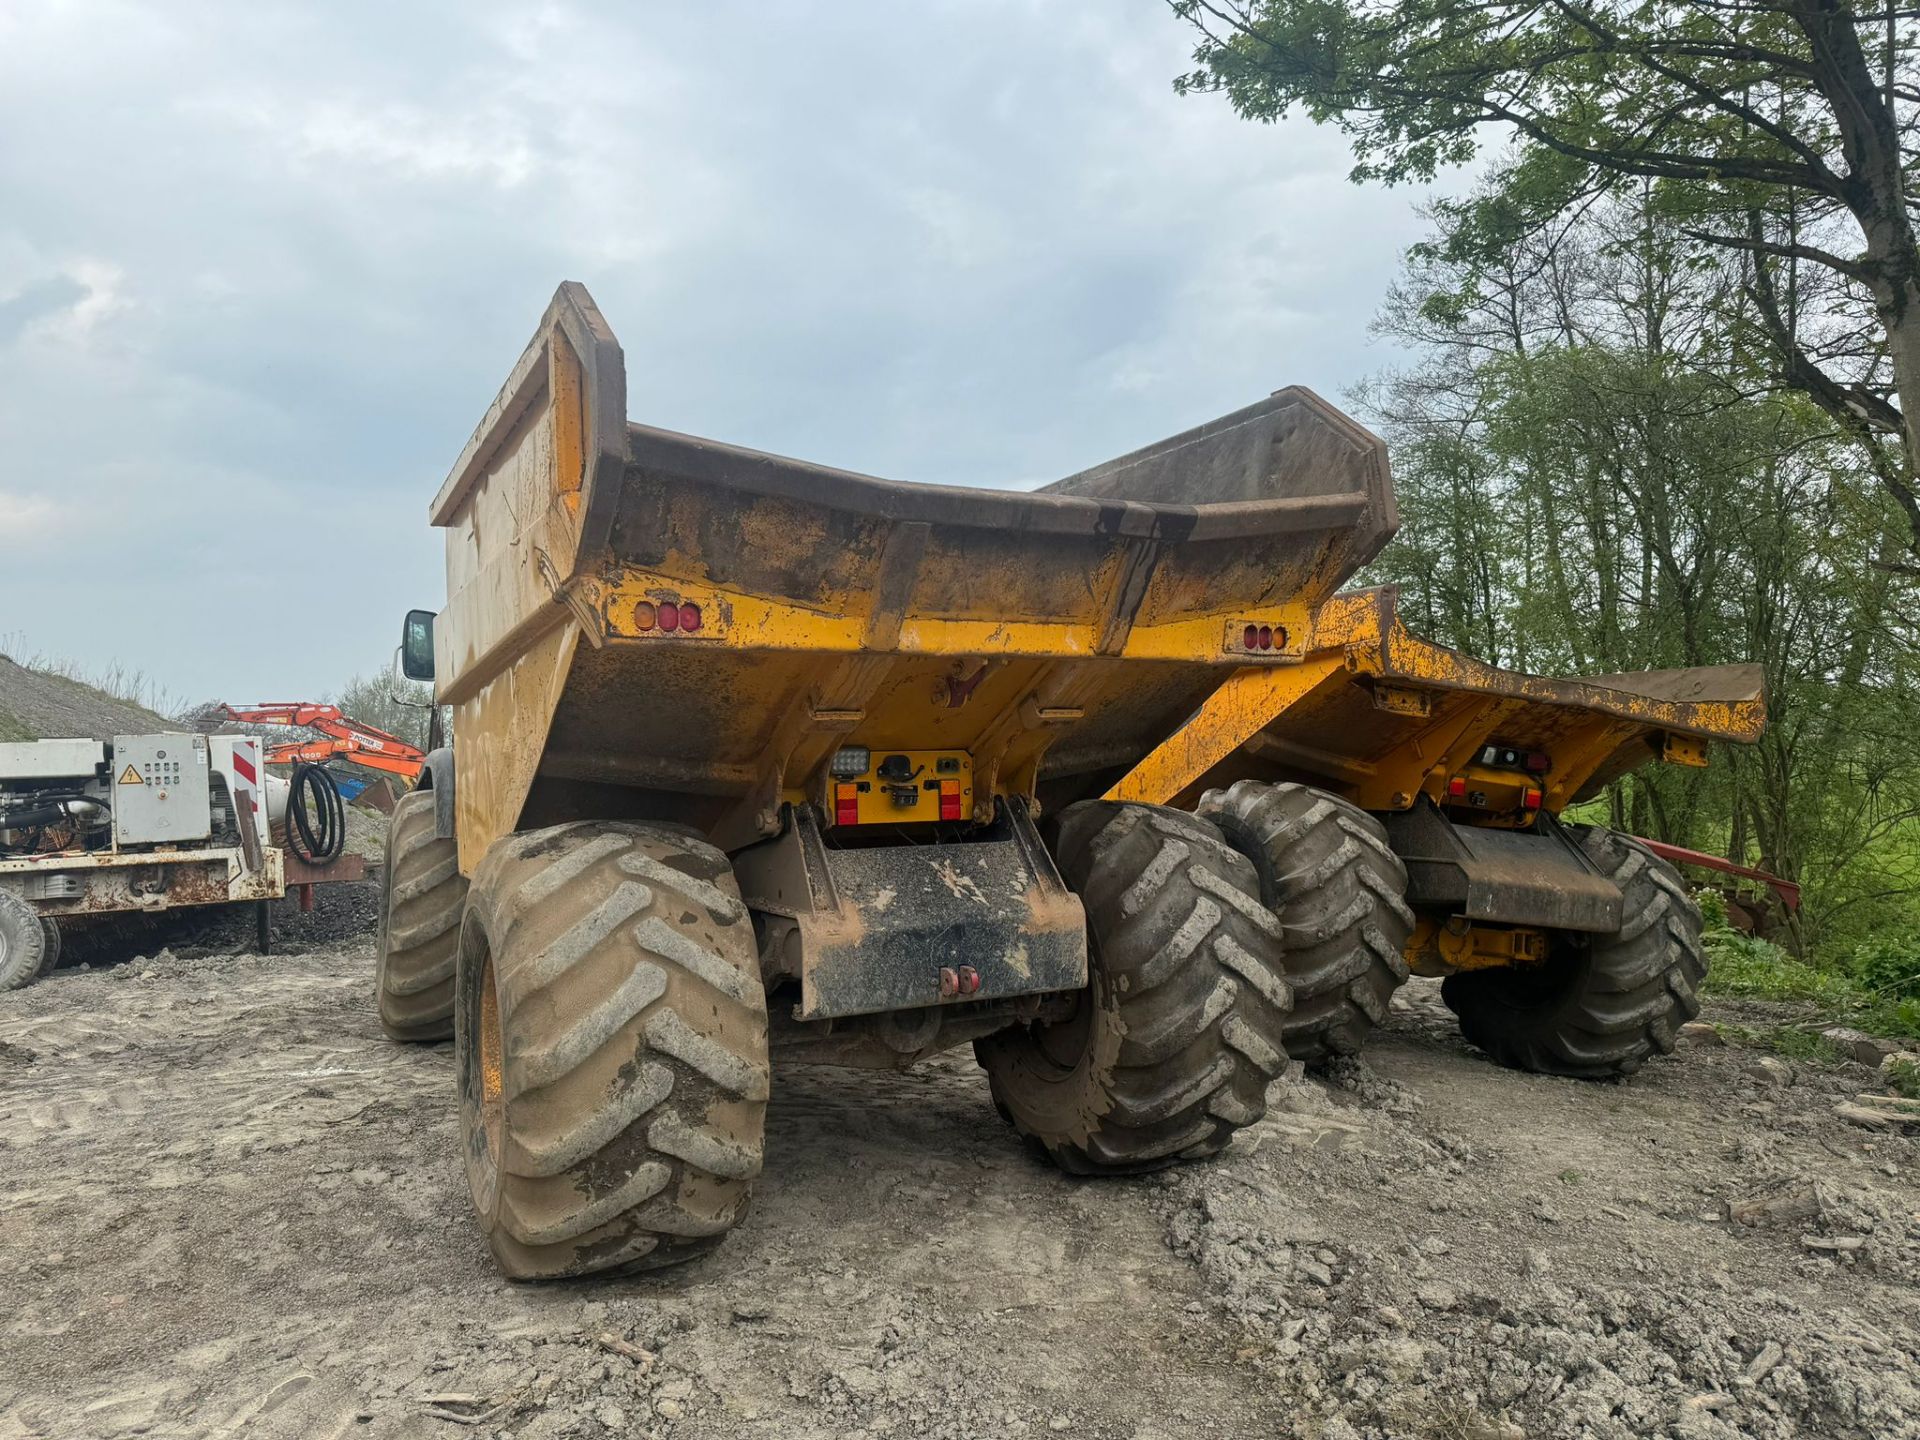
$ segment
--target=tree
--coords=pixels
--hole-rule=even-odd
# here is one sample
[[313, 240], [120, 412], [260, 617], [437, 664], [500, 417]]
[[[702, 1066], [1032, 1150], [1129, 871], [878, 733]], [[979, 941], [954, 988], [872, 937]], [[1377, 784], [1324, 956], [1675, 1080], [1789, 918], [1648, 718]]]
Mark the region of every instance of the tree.
[[421, 749], [426, 749], [434, 689], [429, 684], [396, 678], [390, 672], [376, 671], [349, 679], [331, 699], [349, 717], [387, 732]]
[[1470, 200], [1441, 207], [1453, 256], [1487, 255], [1641, 181], [1693, 244], [1740, 258], [1733, 282], [1746, 293], [1743, 330], [1727, 341], [1765, 350], [1770, 382], [1806, 394], [1866, 455], [1878, 481], [1905, 515], [1904, 554], [1881, 559], [1920, 574], [1920, 257], [1913, 218], [1914, 108], [1920, 97], [1913, 10], [1853, 8], [1838, 0], [1168, 0], [1200, 32], [1195, 71], [1176, 82], [1183, 91], [1222, 91], [1242, 115], [1271, 122], [1297, 108], [1352, 138], [1356, 180], [1425, 180], [1474, 158], [1489, 133], [1515, 141], [1496, 161], [1492, 183]]
[[1503, 663], [1548, 673], [1593, 673], [1754, 660], [1766, 671], [1771, 724], [1756, 747], [1727, 747], [1708, 771], [1652, 767], [1609, 788], [1610, 824], [1718, 852], [1803, 882], [1806, 923], [1797, 942], [1835, 952], [1870, 933], [1920, 929], [1920, 682], [1913, 651], [1894, 636], [1888, 616], [1915, 601], [1914, 577], [1859, 563], [1903, 534], [1903, 517], [1804, 395], [1758, 391], [1719, 367], [1727, 333], [1750, 321], [1736, 279], [1746, 257], [1723, 251], [1703, 265], [1677, 224], [1642, 187], [1590, 204], [1578, 225], [1524, 237], [1495, 256], [1456, 257], [1442, 244], [1417, 246], [1377, 325], [1414, 356], [1413, 367], [1370, 383], [1357, 398], [1392, 448], [1403, 528], [1365, 578], [1402, 583], [1409, 617], [1432, 637]]

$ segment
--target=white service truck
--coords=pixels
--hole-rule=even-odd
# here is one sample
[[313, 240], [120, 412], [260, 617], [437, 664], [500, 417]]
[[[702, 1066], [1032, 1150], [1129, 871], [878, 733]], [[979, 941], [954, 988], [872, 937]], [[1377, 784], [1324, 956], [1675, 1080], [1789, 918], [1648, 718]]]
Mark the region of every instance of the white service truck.
[[270, 822], [284, 814], [287, 783], [266, 773], [259, 737], [178, 733], [117, 736], [111, 740], [61, 739], [0, 743], [0, 990], [26, 986], [59, 963], [62, 922], [112, 913], [153, 912], [194, 905], [258, 902], [264, 950], [267, 901], [281, 897], [286, 887], [283, 851], [270, 843]]

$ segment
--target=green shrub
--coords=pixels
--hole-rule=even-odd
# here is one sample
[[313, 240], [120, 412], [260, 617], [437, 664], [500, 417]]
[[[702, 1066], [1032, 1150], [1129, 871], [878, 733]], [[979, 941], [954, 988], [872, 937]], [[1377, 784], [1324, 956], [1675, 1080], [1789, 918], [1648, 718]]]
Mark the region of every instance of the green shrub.
[[1881, 938], [1863, 942], [1854, 948], [1849, 966], [1859, 986], [1886, 1004], [1897, 1004], [1904, 1000], [1920, 1000], [1920, 936], [1908, 935]]
[[1909, 1099], [1920, 1099], [1920, 1059], [1909, 1053], [1898, 1053], [1889, 1057], [1882, 1063], [1881, 1074], [1891, 1092]]
[[1848, 1006], [1858, 998], [1846, 976], [1815, 967], [1795, 958], [1773, 943], [1729, 929], [1710, 930], [1702, 937], [1710, 961], [1706, 987], [1708, 992], [1781, 1001], [1807, 1001], [1832, 1009]]
[[1692, 897], [1700, 909], [1704, 931], [1709, 932], [1728, 930], [1731, 924], [1724, 896], [1719, 891], [1707, 889], [1693, 892]]

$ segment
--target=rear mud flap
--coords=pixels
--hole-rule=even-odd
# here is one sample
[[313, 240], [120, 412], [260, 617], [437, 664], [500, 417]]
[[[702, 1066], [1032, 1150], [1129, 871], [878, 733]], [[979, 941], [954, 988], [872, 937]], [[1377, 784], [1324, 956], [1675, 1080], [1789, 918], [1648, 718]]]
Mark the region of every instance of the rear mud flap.
[[1022, 804], [1005, 805], [997, 838], [953, 844], [913, 844], [849, 850], [827, 850], [811, 810], [791, 809], [783, 835], [734, 856], [735, 873], [763, 938], [763, 967], [801, 979], [800, 1019], [821, 1019], [1074, 990], [1087, 984], [1085, 921], [1080, 901], [1062, 883]]
[[1418, 910], [1442, 910], [1478, 921], [1594, 933], [1616, 933], [1622, 925], [1622, 896], [1618, 886], [1591, 863], [1574, 839], [1551, 815], [1540, 814], [1532, 831], [1518, 831], [1456, 825], [1425, 800], [1409, 811], [1381, 815], [1392, 848], [1408, 870], [1407, 901]]

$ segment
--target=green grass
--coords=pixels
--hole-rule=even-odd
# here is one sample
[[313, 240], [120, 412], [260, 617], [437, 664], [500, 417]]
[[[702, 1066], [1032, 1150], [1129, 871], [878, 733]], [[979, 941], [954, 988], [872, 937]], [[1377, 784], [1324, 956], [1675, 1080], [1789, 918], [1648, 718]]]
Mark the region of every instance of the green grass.
[[[1821, 1022], [1849, 1026], [1873, 1034], [1904, 1038], [1920, 1038], [1920, 999], [1907, 997], [1886, 984], [1870, 985], [1851, 972], [1798, 960], [1773, 944], [1727, 929], [1710, 929], [1703, 937], [1710, 963], [1705, 989], [1707, 994], [1811, 1005], [1819, 1014]], [[1779, 1026], [1765, 1032], [1747, 1031], [1767, 1047], [1796, 1058], [1821, 1059], [1833, 1049], [1817, 1036], [1799, 1027]], [[1723, 1034], [1741, 1028], [1722, 1025]]]
[[1730, 1044], [1745, 1048], [1766, 1050], [1792, 1060], [1828, 1065], [1841, 1063], [1850, 1057], [1819, 1033], [1790, 1025], [1754, 1027], [1723, 1023], [1715, 1025], [1716, 1032]]
[[1892, 1058], [1884, 1067], [1882, 1073], [1891, 1092], [1910, 1099], [1920, 1099], [1920, 1062], [1908, 1056], [1901, 1055]]

